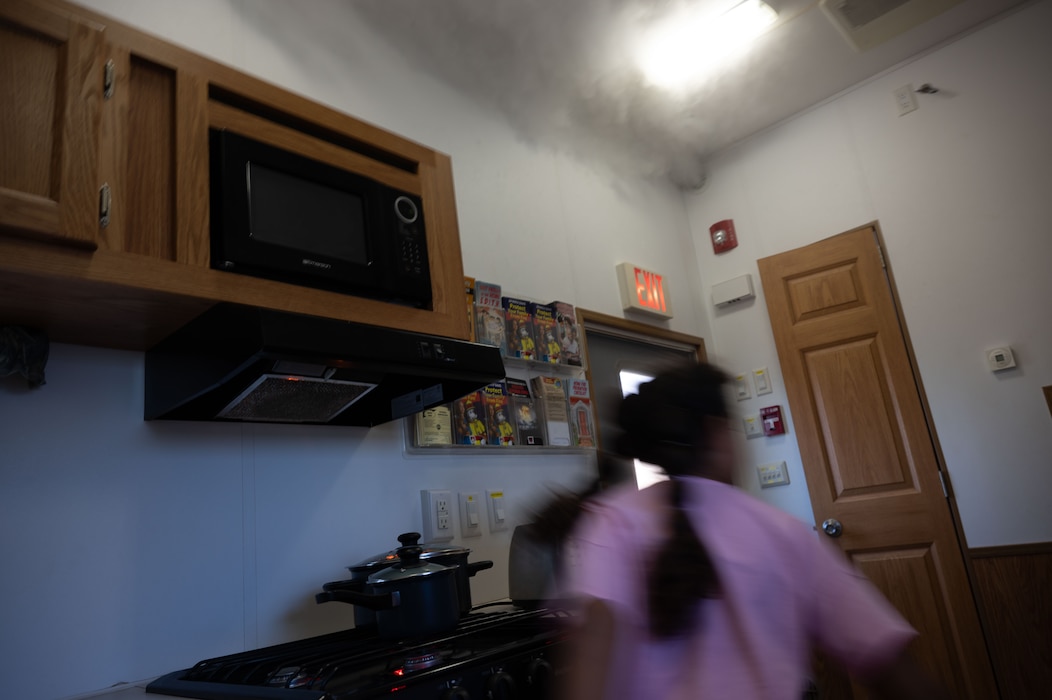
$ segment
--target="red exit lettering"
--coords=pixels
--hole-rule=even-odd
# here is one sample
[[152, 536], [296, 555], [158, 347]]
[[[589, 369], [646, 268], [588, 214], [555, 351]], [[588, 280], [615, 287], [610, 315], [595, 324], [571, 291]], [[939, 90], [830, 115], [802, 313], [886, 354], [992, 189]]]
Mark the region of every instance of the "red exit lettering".
[[634, 271], [637, 299], [640, 306], [654, 309], [663, 312], [667, 311], [661, 275], [637, 268]]

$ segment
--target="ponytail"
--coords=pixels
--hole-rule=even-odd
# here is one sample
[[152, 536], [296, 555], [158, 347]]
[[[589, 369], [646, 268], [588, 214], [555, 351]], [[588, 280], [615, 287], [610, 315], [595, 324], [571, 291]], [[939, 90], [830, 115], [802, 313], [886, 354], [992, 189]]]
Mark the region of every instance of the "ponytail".
[[681, 479], [673, 478], [671, 483], [670, 536], [651, 560], [647, 578], [647, 596], [650, 630], [652, 635], [658, 638], [668, 638], [682, 634], [693, 625], [693, 616], [689, 614], [701, 599], [717, 597], [720, 591], [719, 581], [709, 553], [696, 534], [688, 516], [684, 501], [686, 488]]
[[652, 381], [641, 385], [638, 394], [628, 396], [622, 403], [618, 421], [623, 432], [618, 438], [618, 450], [623, 454], [661, 467], [670, 478], [669, 536], [653, 555], [647, 571], [646, 592], [650, 631], [657, 638], [668, 638], [682, 634], [693, 626], [693, 612], [701, 599], [717, 597], [720, 593], [720, 583], [710, 555], [695, 531], [688, 515], [689, 507], [686, 488], [679, 476], [699, 473], [699, 464], [708, 446], [708, 417], [726, 417], [727, 411], [723, 390], [727, 376], [712, 365], [693, 364], [661, 374]]

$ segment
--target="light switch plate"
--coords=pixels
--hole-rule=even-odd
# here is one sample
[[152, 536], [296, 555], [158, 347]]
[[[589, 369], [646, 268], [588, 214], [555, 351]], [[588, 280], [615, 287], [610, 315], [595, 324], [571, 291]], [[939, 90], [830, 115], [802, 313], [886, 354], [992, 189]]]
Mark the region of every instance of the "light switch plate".
[[736, 397], [739, 401], [751, 398], [752, 394], [750, 388], [748, 375], [744, 374], [739, 374], [735, 376], [735, 393]]
[[757, 471], [761, 488], [768, 488], [773, 486], [788, 485], [789, 481], [785, 460], [777, 463], [764, 464], [757, 467]]
[[505, 493], [502, 491], [486, 491], [487, 510], [488, 510], [490, 522], [490, 532], [496, 532], [508, 529], [508, 515], [505, 498]]
[[458, 494], [461, 525], [461, 536], [465, 538], [472, 537], [478, 537], [482, 535], [481, 522], [484, 505], [479, 492], [462, 492]]
[[770, 393], [773, 391], [769, 374], [766, 367], [754, 369], [752, 373], [757, 395], [758, 396]]

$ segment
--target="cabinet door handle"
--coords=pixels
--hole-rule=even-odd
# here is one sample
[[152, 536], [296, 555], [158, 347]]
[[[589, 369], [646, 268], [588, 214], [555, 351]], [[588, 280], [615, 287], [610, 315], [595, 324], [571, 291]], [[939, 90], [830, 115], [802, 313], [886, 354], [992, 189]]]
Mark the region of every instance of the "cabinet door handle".
[[115, 65], [114, 60], [110, 59], [105, 62], [104, 69], [103, 84], [104, 90], [103, 94], [104, 98], [108, 100], [113, 96], [115, 87]]
[[99, 226], [103, 228], [108, 227], [111, 204], [111, 192], [109, 184], [105, 183], [100, 187], [99, 194]]

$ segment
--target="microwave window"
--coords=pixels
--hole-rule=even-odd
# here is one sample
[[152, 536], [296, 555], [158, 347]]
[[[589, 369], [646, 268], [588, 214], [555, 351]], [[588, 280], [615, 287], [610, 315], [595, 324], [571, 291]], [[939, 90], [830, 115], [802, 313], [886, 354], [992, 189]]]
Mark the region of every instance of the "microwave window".
[[358, 195], [292, 176], [249, 161], [247, 168], [250, 221], [250, 236], [257, 241], [362, 265], [369, 263], [366, 245], [363, 200]]

